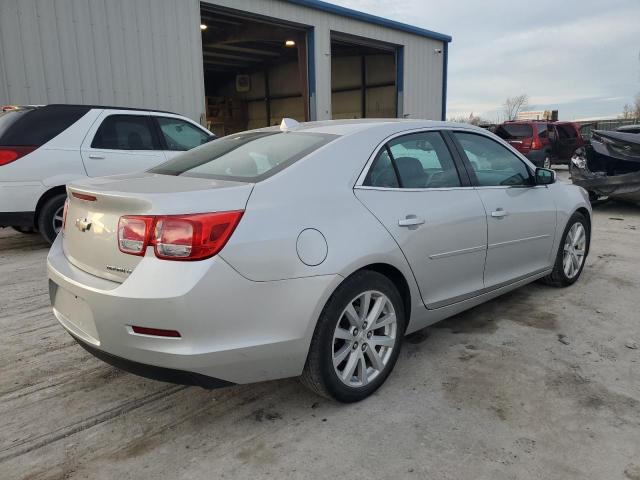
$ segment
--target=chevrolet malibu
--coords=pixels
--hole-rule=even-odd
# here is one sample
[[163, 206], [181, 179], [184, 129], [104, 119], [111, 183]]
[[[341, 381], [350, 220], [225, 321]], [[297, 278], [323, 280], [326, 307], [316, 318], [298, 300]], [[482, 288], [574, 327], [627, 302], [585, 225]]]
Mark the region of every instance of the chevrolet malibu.
[[47, 257], [50, 292], [54, 315], [81, 346], [104, 361], [146, 377], [209, 388], [295, 376], [319, 394], [344, 402], [360, 401], [381, 386], [394, 367], [405, 335], [539, 279], [558, 287], [570, 286], [580, 277], [589, 248], [592, 212], [584, 189], [555, 181], [554, 171], [535, 167], [505, 142], [483, 130], [468, 125], [412, 120], [366, 120], [299, 123], [286, 118], [281, 126], [240, 133], [200, 146], [144, 173], [89, 179], [68, 185], [63, 228]]

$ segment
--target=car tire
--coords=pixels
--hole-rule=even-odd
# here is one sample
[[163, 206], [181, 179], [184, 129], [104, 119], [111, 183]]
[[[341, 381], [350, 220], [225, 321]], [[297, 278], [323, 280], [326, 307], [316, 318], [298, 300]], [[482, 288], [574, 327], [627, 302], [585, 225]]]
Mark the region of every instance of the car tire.
[[66, 197], [66, 193], [60, 193], [48, 199], [41, 208], [38, 215], [38, 230], [44, 239], [50, 244], [52, 244], [58, 233], [57, 227], [62, 227], [62, 213]]
[[16, 231], [23, 234], [33, 234], [38, 232], [35, 228], [31, 227], [14, 226], [11, 228]]
[[544, 159], [543, 162], [542, 167], [550, 170], [552, 165], [550, 156], [547, 154]]
[[[544, 283], [556, 287], [566, 287], [571, 285], [577, 281], [584, 267], [590, 244], [590, 228], [586, 218], [582, 213], [576, 212], [570, 218], [564, 230], [555, 260], [553, 271], [542, 279]], [[572, 269], [567, 266], [570, 262]], [[576, 261], [580, 262], [576, 266]]]
[[[345, 403], [360, 401], [370, 395], [382, 385], [394, 367], [399, 354], [405, 329], [405, 314], [403, 302], [397, 288], [385, 275], [372, 271], [362, 270], [347, 278], [332, 295], [325, 305], [315, 329], [301, 380], [304, 385], [319, 395]], [[367, 320], [374, 323], [366, 325]]]

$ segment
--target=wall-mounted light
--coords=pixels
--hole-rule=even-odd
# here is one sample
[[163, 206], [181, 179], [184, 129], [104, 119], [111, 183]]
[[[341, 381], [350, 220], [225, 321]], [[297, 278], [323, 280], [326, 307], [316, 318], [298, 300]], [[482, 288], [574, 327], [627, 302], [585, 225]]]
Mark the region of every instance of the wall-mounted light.
[[204, 24], [200, 24], [200, 29], [203, 31], [207, 29], [208, 27], [208, 26]]
[[286, 40], [285, 42], [285, 46], [288, 47], [294, 47], [296, 44], [297, 43], [293, 40]]
[[435, 48], [434, 50], [434, 54], [442, 54], [443, 52], [444, 51], [440, 48]]

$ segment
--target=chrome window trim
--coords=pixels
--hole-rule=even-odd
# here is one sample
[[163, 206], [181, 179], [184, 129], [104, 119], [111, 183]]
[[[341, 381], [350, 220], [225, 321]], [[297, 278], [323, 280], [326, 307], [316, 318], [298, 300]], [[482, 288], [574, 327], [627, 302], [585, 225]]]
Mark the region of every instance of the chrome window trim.
[[470, 186], [462, 187], [464, 186], [456, 187], [446, 187], [438, 188], [440, 187], [418, 188], [411, 188], [389, 187], [382, 187], [359, 185], [361, 186], [354, 186], [354, 189], [361, 190], [376, 190], [387, 191], [414, 192], [437, 191], [447, 191], [467, 189], [474, 188]]
[[[439, 187], [419, 188], [382, 187], [366, 186], [363, 184], [375, 158], [388, 142], [398, 137], [417, 133], [438, 132], [449, 132], [453, 134], [456, 132], [471, 133], [485, 137], [495, 142], [504, 147], [522, 161], [529, 170], [532, 176], [534, 176], [535, 166], [510, 145], [499, 138], [493, 138], [484, 131], [478, 131], [474, 128], [466, 128], [462, 126], [444, 126], [422, 127], [410, 129], [395, 133], [384, 138], [375, 148], [369, 157], [352, 188], [357, 189], [392, 191], [434, 191], [468, 189], [503, 188], [533, 188], [542, 187], [547, 188], [547, 185], [537, 185], [525, 186], [521, 185], [511, 186], [476, 186], [472, 185], [466, 186], [437, 188]], [[451, 151], [452, 157], [455, 155]]]
[[505, 185], [499, 186], [501, 185], [487, 186], [474, 186], [475, 190], [498, 189], [521, 189], [544, 188], [548, 188], [548, 185], [539, 185]]
[[514, 186], [471, 186], [449, 187], [410, 188], [388, 187], [382, 187], [359, 185], [352, 187], [357, 190], [371, 190], [390, 191], [413, 192], [436, 191], [442, 191], [465, 190], [472, 189], [476, 190], [497, 189], [532, 189], [534, 188], [539, 189], [548, 188], [548, 185], [526, 185], [522, 186], [518, 185]]

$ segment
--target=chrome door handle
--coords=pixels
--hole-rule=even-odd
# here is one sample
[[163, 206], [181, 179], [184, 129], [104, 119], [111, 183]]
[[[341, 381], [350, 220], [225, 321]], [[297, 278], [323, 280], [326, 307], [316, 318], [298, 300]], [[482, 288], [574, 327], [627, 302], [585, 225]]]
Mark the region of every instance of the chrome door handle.
[[501, 218], [506, 217], [509, 213], [501, 208], [499, 208], [494, 211], [491, 212], [491, 216], [495, 218]]
[[90, 154], [89, 157], [91, 159], [105, 159], [105, 156], [103, 155]]
[[405, 219], [399, 219], [398, 222], [398, 226], [403, 227], [417, 226], [425, 223], [425, 219], [417, 217], [414, 215], [407, 215]]

